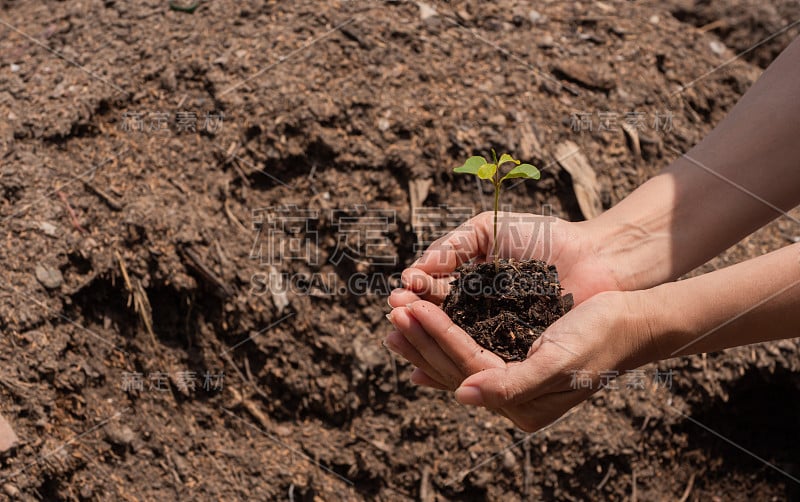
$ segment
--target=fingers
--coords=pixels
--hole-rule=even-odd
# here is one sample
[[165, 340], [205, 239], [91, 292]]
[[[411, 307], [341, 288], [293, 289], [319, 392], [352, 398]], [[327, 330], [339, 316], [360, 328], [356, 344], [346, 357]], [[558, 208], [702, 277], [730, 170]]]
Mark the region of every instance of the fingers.
[[440, 382], [432, 378], [420, 368], [415, 368], [410, 378], [412, 382], [417, 385], [426, 386], [442, 390], [452, 390]]
[[443, 274], [452, 272], [461, 264], [473, 258], [485, 256], [490, 248], [492, 237], [492, 213], [484, 212], [470, 219], [448, 234], [433, 243], [413, 266], [430, 275], [435, 274]]
[[421, 298], [438, 304], [442, 302], [449, 292], [450, 284], [454, 279], [452, 276], [434, 277], [418, 268], [412, 267], [403, 271], [401, 278], [402, 283], [405, 288], [417, 294]]
[[448, 356], [442, 350], [436, 342], [410, 313], [407, 307], [400, 307], [393, 310], [390, 315], [391, 321], [395, 327], [410, 343], [424, 359], [427, 365], [415, 364], [425, 370], [432, 368], [436, 374], [427, 371], [430, 375], [443, 377], [440, 381], [454, 390], [461, 382], [465, 376]]
[[[389, 349], [407, 359], [421, 370], [411, 379], [416, 383], [436, 388], [455, 389], [464, 378], [471, 374], [490, 367], [501, 367], [505, 364], [499, 357], [478, 345], [470, 336], [457, 326], [437, 307], [429, 302], [421, 301], [412, 293], [402, 288], [392, 292], [389, 301], [395, 308], [390, 315], [390, 320], [398, 331], [391, 332], [384, 341]], [[404, 307], [407, 300], [413, 300]], [[409, 310], [413, 306], [415, 311]]]
[[[594, 391], [590, 389], [569, 389], [555, 392], [544, 390], [530, 380], [522, 380], [510, 369], [520, 368], [521, 364], [512, 365], [506, 370], [488, 370], [467, 378], [455, 392], [456, 400], [465, 405], [483, 406], [501, 413], [513, 421], [518, 427], [527, 432], [534, 432], [552, 423], [569, 410], [589, 397]], [[530, 396], [539, 394], [536, 398], [529, 399]]]
[[431, 366], [413, 345], [398, 331], [393, 331], [388, 334], [384, 340], [385, 345], [393, 352], [408, 360], [413, 365], [423, 370], [430, 379], [437, 381], [442, 387], [445, 380], [437, 370]]
[[500, 357], [476, 343], [465, 331], [453, 323], [451, 319], [438, 307], [427, 301], [417, 301], [408, 305], [409, 310], [424, 331], [433, 339], [440, 349], [465, 377], [489, 368], [497, 368], [504, 367], [505, 363]]
[[391, 292], [388, 298], [388, 302], [390, 306], [394, 308], [401, 307], [416, 301], [421, 300], [419, 296], [413, 292], [407, 289], [403, 288], [397, 288]]
[[[402, 281], [404, 287], [416, 293], [423, 299], [440, 304], [448, 292], [452, 278], [446, 275], [452, 274], [459, 265], [471, 260], [483, 261], [492, 249], [494, 238], [493, 212], [484, 212], [470, 219], [455, 230], [434, 242], [412, 266], [403, 272]], [[553, 251], [550, 246], [558, 221], [530, 214], [501, 212], [498, 219], [498, 247], [497, 251], [500, 256], [522, 259], [538, 258], [550, 261]]]
[[508, 365], [502, 368], [494, 368], [474, 374], [464, 380], [456, 391], [455, 396], [460, 403], [468, 405], [483, 406], [492, 409], [504, 408], [521, 404], [535, 399], [553, 390], [551, 384], [553, 376], [548, 375], [547, 369], [537, 367], [542, 358], [531, 358], [524, 361]]
[[511, 419], [518, 427], [526, 432], [535, 432], [555, 422], [572, 408], [584, 401], [594, 392], [586, 389], [581, 389], [549, 394], [519, 406], [504, 409], [507, 417]]

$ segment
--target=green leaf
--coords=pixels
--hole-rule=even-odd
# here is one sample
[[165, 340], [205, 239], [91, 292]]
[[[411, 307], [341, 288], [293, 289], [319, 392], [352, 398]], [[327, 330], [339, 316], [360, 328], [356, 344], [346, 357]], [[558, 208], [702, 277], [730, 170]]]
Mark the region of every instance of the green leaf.
[[478, 174], [478, 169], [483, 165], [487, 163], [486, 159], [481, 156], [473, 156], [468, 158], [462, 166], [454, 168], [454, 172], [459, 173]]
[[509, 154], [503, 154], [500, 158], [497, 165], [499, 166], [507, 162], [512, 162], [518, 165], [520, 164], [520, 161], [515, 159]]
[[502, 181], [509, 179], [515, 178], [538, 179], [540, 178], [540, 173], [538, 169], [532, 165], [528, 164], [520, 164], [505, 175], [501, 180]]
[[482, 179], [492, 179], [497, 171], [497, 165], [487, 163], [479, 167], [476, 174]]

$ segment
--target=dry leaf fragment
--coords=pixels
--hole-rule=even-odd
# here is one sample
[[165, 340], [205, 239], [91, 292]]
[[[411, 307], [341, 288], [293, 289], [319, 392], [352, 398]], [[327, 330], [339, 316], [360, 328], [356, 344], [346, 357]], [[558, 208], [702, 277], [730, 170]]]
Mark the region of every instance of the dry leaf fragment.
[[559, 165], [569, 173], [572, 179], [574, 191], [581, 211], [587, 220], [593, 218], [602, 213], [602, 206], [600, 196], [600, 187], [595, 173], [585, 156], [580, 152], [580, 147], [571, 141], [564, 141], [555, 147], [555, 158]]

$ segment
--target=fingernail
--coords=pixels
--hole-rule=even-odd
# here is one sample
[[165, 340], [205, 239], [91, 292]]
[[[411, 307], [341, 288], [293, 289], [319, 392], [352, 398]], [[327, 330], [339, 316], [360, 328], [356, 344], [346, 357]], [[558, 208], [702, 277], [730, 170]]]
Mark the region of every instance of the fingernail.
[[387, 313], [385, 316], [390, 323], [394, 324], [393, 317], [393, 312], [389, 312], [391, 313]]
[[396, 288], [392, 290], [387, 298], [387, 303], [390, 307], [394, 307], [393, 306], [391, 303], [390, 299], [392, 295], [401, 294], [399, 293], [403, 291], [403, 288]]
[[455, 397], [458, 402], [465, 405], [482, 406], [484, 405], [482, 394], [479, 388], [471, 386], [467, 386], [465, 387], [459, 387], [455, 392]]

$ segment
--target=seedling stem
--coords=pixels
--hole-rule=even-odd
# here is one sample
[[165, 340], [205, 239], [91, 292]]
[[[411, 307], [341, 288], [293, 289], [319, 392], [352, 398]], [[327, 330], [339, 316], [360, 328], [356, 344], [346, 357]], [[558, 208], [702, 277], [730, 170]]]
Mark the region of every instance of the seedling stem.
[[[496, 268], [499, 262], [498, 249], [498, 219], [500, 194], [503, 181], [514, 178], [533, 179], [540, 179], [540, 173], [537, 168], [530, 164], [522, 164], [509, 154], [503, 153], [498, 160], [496, 150], [491, 149], [493, 163], [489, 163], [483, 156], [473, 156], [467, 159], [462, 166], [454, 168], [454, 172], [475, 175], [482, 179], [490, 181], [494, 187], [494, 205], [493, 238], [492, 246], [490, 255], [493, 259]], [[507, 173], [500, 178], [499, 167], [510, 162], [516, 165]]]

